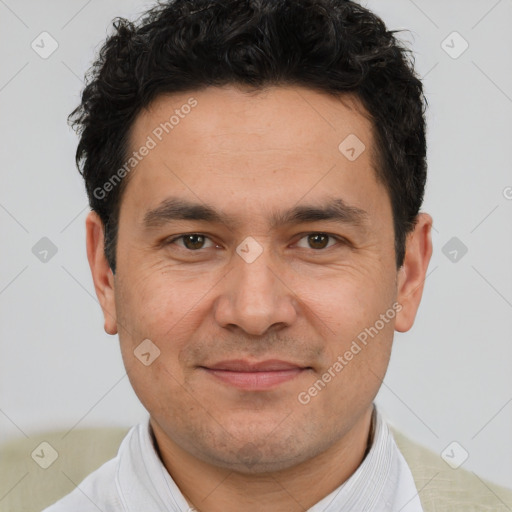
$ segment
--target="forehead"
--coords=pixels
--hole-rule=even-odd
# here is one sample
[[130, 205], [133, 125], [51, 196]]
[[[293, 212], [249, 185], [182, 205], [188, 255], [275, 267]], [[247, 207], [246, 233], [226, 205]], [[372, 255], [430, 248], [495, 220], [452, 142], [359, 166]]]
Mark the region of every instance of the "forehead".
[[155, 206], [168, 195], [181, 196], [210, 203], [221, 200], [226, 207], [243, 198], [247, 209], [256, 208], [267, 202], [275, 206], [287, 196], [292, 204], [307, 195], [310, 200], [332, 191], [358, 195], [384, 192], [379, 187], [374, 169], [374, 147], [371, 122], [357, 99], [349, 95], [335, 97], [301, 87], [281, 86], [253, 92], [233, 86], [208, 88], [184, 93], [162, 95], [137, 117], [132, 127], [129, 140], [130, 154], [146, 145], [152, 146], [130, 176], [125, 195], [141, 210]]
[[160, 95], [144, 110], [137, 117], [132, 127], [130, 141], [132, 146], [149, 134], [153, 134], [158, 140], [160, 131], [165, 142], [171, 142], [167, 136], [172, 134], [174, 139], [186, 139], [188, 144], [179, 150], [227, 151], [231, 149], [239, 151], [241, 141], [248, 151], [275, 148], [292, 150], [300, 145], [306, 150], [312, 145], [322, 141], [320, 149], [325, 150], [329, 144], [337, 151], [340, 135], [357, 134], [371, 146], [372, 126], [366, 111], [358, 99], [352, 94], [329, 95], [299, 86], [282, 86], [253, 90], [233, 85], [219, 87], [208, 87], [198, 91]]

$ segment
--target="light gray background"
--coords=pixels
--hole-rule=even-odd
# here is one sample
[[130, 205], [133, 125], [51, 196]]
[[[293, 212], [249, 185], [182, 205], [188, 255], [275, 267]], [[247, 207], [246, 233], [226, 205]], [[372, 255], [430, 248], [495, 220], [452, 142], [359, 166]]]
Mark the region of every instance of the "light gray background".
[[[433, 252], [422, 304], [414, 328], [406, 334], [397, 334], [391, 364], [377, 401], [388, 420], [407, 435], [439, 453], [454, 440], [470, 454], [463, 467], [498, 483], [512, 487], [512, 269], [512, 120], [512, 0], [372, 0], [363, 4], [377, 11], [391, 29], [410, 29], [401, 36], [413, 45], [418, 73], [423, 76], [429, 103], [429, 179], [424, 210], [434, 215]], [[116, 15], [134, 17], [152, 3], [135, 0], [44, 1], [0, 0], [0, 131], [1, 149], [0, 224], [2, 233], [0, 275], [0, 431], [2, 440], [26, 436], [46, 429], [109, 425], [130, 426], [146, 416], [125, 375], [116, 338], [104, 334], [102, 315], [95, 294], [85, 254], [84, 222], [88, 208], [83, 183], [73, 164], [77, 138], [66, 125], [66, 117], [77, 104], [84, 74]], [[30, 46], [43, 30], [49, 32], [60, 46], [48, 59], [42, 59]], [[440, 45], [454, 30], [470, 44], [468, 50], [455, 60]], [[44, 264], [30, 250], [43, 237], [48, 237], [58, 248], [57, 254]], [[453, 263], [441, 250], [455, 236], [468, 248], [468, 253]], [[458, 35], [447, 39], [452, 53], [462, 48]]]

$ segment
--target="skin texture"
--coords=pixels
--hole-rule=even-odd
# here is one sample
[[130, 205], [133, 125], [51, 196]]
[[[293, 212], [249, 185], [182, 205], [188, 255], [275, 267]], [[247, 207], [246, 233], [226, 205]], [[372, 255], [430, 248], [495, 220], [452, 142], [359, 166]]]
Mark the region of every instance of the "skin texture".
[[[372, 156], [373, 140], [371, 124], [357, 100], [347, 95], [341, 100], [303, 87], [279, 86], [255, 93], [230, 85], [159, 97], [137, 117], [131, 132], [131, 150], [141, 147], [156, 127], [193, 96], [197, 104], [132, 171], [121, 203], [115, 277], [111, 272], [103, 252], [103, 225], [93, 211], [86, 220], [88, 256], [97, 295], [104, 313], [106, 332], [119, 335], [123, 360], [133, 388], [149, 413], [162, 461], [188, 500], [200, 511], [297, 511], [309, 508], [348, 478], [362, 462], [368, 437], [372, 405], [388, 366], [394, 331], [406, 332], [414, 322], [432, 249], [430, 215], [421, 212], [415, 230], [409, 235], [404, 266], [396, 270], [391, 203], [385, 187], [377, 181]], [[292, 379], [264, 390], [245, 390], [223, 382], [203, 368], [231, 358], [254, 362], [276, 359], [296, 364], [305, 369]], [[321, 207], [335, 197], [366, 212], [364, 226], [329, 220], [271, 226], [271, 214], [306, 204]], [[233, 225], [195, 220], [176, 220], [145, 228], [144, 214], [170, 196], [208, 205], [234, 218]], [[350, 347], [353, 340], [397, 302], [402, 309], [305, 405], [296, 398], [311, 387]], [[337, 147], [349, 134], [355, 134], [367, 148], [352, 162]], [[160, 350], [160, 355], [147, 367], [134, 354], [134, 349], [147, 338]], [[263, 252], [250, 264], [235, 251], [247, 236], [253, 237]], [[179, 235], [202, 233], [198, 250], [192, 250]], [[325, 248], [310, 243], [312, 232], [332, 235]]]

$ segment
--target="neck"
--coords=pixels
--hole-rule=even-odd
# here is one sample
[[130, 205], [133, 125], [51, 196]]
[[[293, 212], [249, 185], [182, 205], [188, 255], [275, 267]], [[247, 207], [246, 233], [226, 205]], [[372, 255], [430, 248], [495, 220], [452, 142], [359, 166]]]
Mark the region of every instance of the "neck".
[[199, 512], [237, 512], [241, 510], [252, 512], [267, 510], [274, 512], [304, 512], [345, 482], [357, 469], [366, 455], [372, 440], [372, 405], [343, 437], [333, 444], [330, 449], [299, 465], [277, 472], [261, 474], [244, 474], [217, 467], [198, 459], [182, 449], [168, 438], [156, 422], [151, 422], [158, 452], [165, 467], [189, 503]]

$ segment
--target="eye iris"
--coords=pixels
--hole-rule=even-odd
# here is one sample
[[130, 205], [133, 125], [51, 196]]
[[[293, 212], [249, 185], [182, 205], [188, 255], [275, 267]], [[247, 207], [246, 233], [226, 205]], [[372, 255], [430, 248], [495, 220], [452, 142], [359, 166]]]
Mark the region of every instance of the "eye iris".
[[326, 247], [328, 242], [328, 235], [322, 234], [323, 233], [320, 233], [316, 234], [312, 234], [308, 236], [308, 242], [310, 246], [314, 249], [321, 249]]
[[183, 241], [185, 246], [189, 249], [200, 249], [204, 243], [204, 236], [196, 234], [190, 234], [192, 235], [187, 235], [183, 237]]

